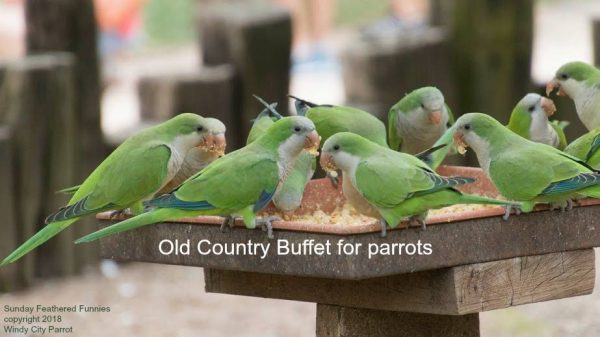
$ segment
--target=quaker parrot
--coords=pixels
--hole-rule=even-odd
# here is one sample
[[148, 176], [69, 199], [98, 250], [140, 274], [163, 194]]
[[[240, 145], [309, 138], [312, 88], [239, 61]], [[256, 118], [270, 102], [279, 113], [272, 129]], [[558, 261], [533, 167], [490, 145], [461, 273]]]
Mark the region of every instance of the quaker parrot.
[[157, 196], [170, 192], [190, 177], [224, 154], [226, 147], [226, 140], [225, 136], [226, 128], [224, 124], [219, 120], [215, 118], [207, 118], [204, 119], [205, 132], [204, 130], [203, 146], [194, 147], [188, 151], [182, 164], [180, 169], [172, 180], [164, 186], [161, 190], [156, 193]]
[[564, 149], [564, 152], [581, 160], [596, 170], [600, 169], [600, 126], [575, 140]]
[[232, 225], [234, 216], [241, 216], [247, 228], [253, 229], [258, 224], [267, 229], [269, 237], [272, 237], [271, 218], [256, 220], [256, 213], [262, 209], [269, 203], [279, 187], [283, 184], [293, 169], [295, 162], [303, 149], [316, 152], [319, 145], [319, 137], [314, 125], [309, 119], [299, 116], [283, 117], [269, 127], [263, 135], [248, 145], [216, 160], [178, 187], [175, 191], [149, 201], [147, 204], [156, 208], [78, 239], [76, 243], [93, 241], [103, 237], [158, 222], [202, 215], [218, 215], [227, 217], [225, 223]]
[[[273, 197], [273, 203], [277, 208], [285, 213], [294, 211], [300, 206], [306, 185], [310, 180], [314, 174], [316, 166], [316, 156], [306, 151], [302, 151], [297, 160], [292, 171], [287, 179], [278, 189]], [[269, 105], [259, 97], [255, 96], [266, 108], [255, 119], [248, 138], [247, 144], [251, 143], [264, 133], [269, 126], [282, 117], [275, 109], [277, 105], [276, 103]]]
[[562, 150], [567, 144], [563, 128], [567, 126], [568, 122], [549, 121], [548, 117], [553, 115], [556, 110], [556, 108], [552, 100], [535, 93], [529, 93], [520, 100], [512, 111], [507, 127], [512, 131], [523, 137], [536, 142], [546, 144]]
[[[318, 132], [321, 136], [323, 142], [333, 135], [339, 132], [352, 132], [362, 136], [382, 146], [387, 146], [386, 133], [385, 124], [373, 115], [365, 111], [351, 107], [328, 105], [319, 105], [290, 95], [289, 97], [295, 99], [295, 104], [298, 115], [305, 116], [312, 120], [315, 124]], [[326, 173], [335, 187], [338, 183], [337, 171], [332, 171]]]
[[364, 209], [364, 205], [359, 204], [366, 200], [378, 214], [373, 214], [371, 210], [365, 215], [381, 217], [381, 235], [385, 236], [387, 224], [394, 229], [404, 218], [409, 218], [411, 224], [418, 223], [425, 229], [425, 220], [428, 210], [450, 206], [456, 204], [490, 204], [506, 206], [515, 203], [465, 194], [458, 191], [453, 187], [474, 182], [475, 179], [468, 177], [444, 177], [440, 176], [421, 160], [409, 154], [398, 152], [372, 142], [358, 135], [346, 132], [342, 132], [330, 137], [323, 145], [320, 165], [326, 170], [334, 170], [341, 169], [345, 179], [349, 180], [360, 197], [356, 207], [354, 195], [348, 193], [344, 190], [345, 198], [359, 210]]
[[[412, 154], [416, 154], [430, 148], [440, 137], [454, 121], [453, 115], [445, 100], [441, 91], [435, 87], [423, 87], [413, 91], [405, 96], [392, 107], [388, 114], [388, 141], [391, 149]], [[434, 169], [439, 166], [447, 154], [450, 146], [434, 153], [433, 163], [431, 165]]]
[[198, 115], [186, 113], [177, 116], [165, 122], [142, 131], [126, 140], [95, 169], [82, 184], [66, 190], [74, 193], [66, 206], [49, 215], [45, 221], [47, 225], [24, 243], [2, 261], [1, 265], [14, 262], [35, 248], [51, 238], [83, 216], [92, 215], [103, 211], [112, 210], [120, 211], [129, 208], [135, 215], [143, 212], [143, 201], [151, 197], [175, 177], [181, 167], [187, 152], [197, 146], [206, 150], [215, 145], [209, 136], [211, 132], [206, 119]]
[[563, 65], [556, 71], [555, 76], [546, 86], [546, 94], [549, 95], [553, 90], [558, 89], [557, 95], [570, 97], [575, 103], [577, 113], [580, 119], [587, 129], [591, 130], [600, 126], [600, 70], [591, 65], [581, 62], [571, 62]]
[[[448, 132], [452, 132], [454, 141], [460, 153], [464, 153], [467, 147], [471, 147], [476, 154], [481, 167], [493, 182], [501, 195], [510, 200], [521, 202], [521, 211], [530, 212], [536, 203], [549, 203], [569, 209], [572, 205], [571, 200], [583, 197], [600, 198], [600, 174], [582, 161], [546, 144], [536, 143], [519, 136], [490, 116], [480, 113], [469, 113], [460, 117]], [[510, 216], [510, 209], [506, 210], [505, 219]]]

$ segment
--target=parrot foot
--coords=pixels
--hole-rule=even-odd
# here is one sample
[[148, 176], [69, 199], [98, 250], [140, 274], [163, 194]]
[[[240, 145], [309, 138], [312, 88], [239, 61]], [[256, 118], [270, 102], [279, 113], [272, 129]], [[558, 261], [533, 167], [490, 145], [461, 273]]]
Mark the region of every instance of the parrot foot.
[[335, 171], [328, 171], [326, 174], [327, 177], [330, 181], [333, 187], [337, 189], [339, 185], [339, 177], [337, 172]]
[[512, 210], [514, 210], [516, 215], [520, 215], [521, 214], [521, 210], [520, 206], [511, 204], [512, 205], [506, 205], [505, 208], [505, 213], [502, 218], [506, 221], [508, 220], [512, 212]]
[[267, 232], [267, 236], [270, 240], [274, 238], [273, 233], [272, 222], [275, 221], [281, 221], [281, 218], [276, 216], [269, 216], [264, 218], [256, 220], [256, 222], [257, 226], [261, 226], [262, 230]]
[[577, 202], [571, 199], [567, 199], [566, 204], [566, 206], [564, 210], [567, 211], [571, 211], [573, 209], [574, 205]]
[[426, 230], [426, 225], [424, 217], [421, 215], [414, 215], [409, 218], [409, 227], [412, 226], [420, 226], [422, 230]]
[[225, 217], [223, 218], [225, 218], [223, 222], [220, 227], [220, 231], [223, 232], [225, 232], [225, 228], [229, 228], [229, 230], [232, 230], [234, 228], [235, 224], [236, 217], [229, 215]]
[[115, 220], [113, 219], [118, 218], [123, 215], [129, 215], [132, 213], [127, 209], [120, 209], [122, 210], [118, 210], [111, 212], [110, 217], [109, 215], [110, 220]]
[[385, 219], [380, 219], [380, 224], [381, 230], [380, 237], [385, 238], [387, 235], [387, 221], [386, 223]]

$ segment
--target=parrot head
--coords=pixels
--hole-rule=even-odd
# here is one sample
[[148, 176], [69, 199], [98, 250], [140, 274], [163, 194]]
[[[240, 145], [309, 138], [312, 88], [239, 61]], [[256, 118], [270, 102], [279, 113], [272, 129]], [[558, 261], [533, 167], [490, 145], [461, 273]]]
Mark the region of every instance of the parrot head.
[[200, 143], [197, 147], [203, 151], [221, 156], [224, 154], [226, 147], [226, 140], [225, 136], [226, 128], [224, 124], [219, 120], [215, 118], [205, 118], [200, 133], [202, 137]]
[[567, 63], [562, 66], [557, 70], [553, 79], [547, 83], [546, 90], [546, 94], [549, 95], [552, 91], [557, 90], [557, 96], [567, 96], [572, 98], [581, 92], [586, 90], [588, 86], [586, 82], [591, 79], [596, 78], [600, 76], [600, 71], [593, 66], [583, 62], [576, 61]]
[[281, 118], [268, 128], [263, 136], [255, 141], [263, 144], [273, 144], [278, 147], [279, 152], [283, 151], [293, 155], [298, 155], [303, 149], [314, 156], [318, 155], [318, 150], [320, 142], [320, 138], [316, 130], [314, 123], [308, 118], [301, 116], [291, 116]]
[[467, 113], [469, 114], [462, 115], [448, 131], [453, 133], [453, 141], [459, 153], [464, 154], [467, 147], [471, 147], [477, 154], [489, 151], [490, 142], [490, 138], [494, 136], [496, 130], [505, 129], [499, 122], [490, 116], [482, 113]]
[[185, 152], [195, 147], [205, 151], [209, 151], [217, 153], [225, 151], [225, 125], [217, 119], [211, 118], [205, 118], [199, 115], [191, 113], [183, 113], [174, 117], [160, 125], [166, 135], [171, 138], [171, 142], [180, 147]]
[[444, 110], [445, 104], [444, 97], [441, 91], [435, 87], [423, 87], [413, 91], [402, 99], [407, 101], [406, 106], [401, 108], [404, 111], [408, 114], [415, 114], [422, 125], [432, 124], [433, 125], [438, 125], [443, 122], [444, 116]]
[[322, 153], [320, 159], [320, 165], [326, 172], [334, 172], [339, 169], [347, 172], [357, 165], [361, 158], [365, 157], [374, 150], [373, 146], [378, 146], [363, 137], [354, 133], [348, 132], [341, 132], [335, 134], [325, 141], [322, 148]]
[[552, 100], [535, 93], [529, 93], [518, 102], [511, 114], [509, 125], [516, 123], [526, 123], [530, 125], [532, 120], [536, 120], [546, 122], [548, 121], [548, 117], [552, 116], [555, 112], [556, 108]]

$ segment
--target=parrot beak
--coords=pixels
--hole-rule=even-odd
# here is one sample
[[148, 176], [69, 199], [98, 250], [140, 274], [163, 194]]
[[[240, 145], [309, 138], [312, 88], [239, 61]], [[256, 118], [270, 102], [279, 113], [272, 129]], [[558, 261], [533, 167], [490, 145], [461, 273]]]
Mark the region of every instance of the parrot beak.
[[462, 155], [464, 155], [468, 146], [464, 141], [464, 134], [460, 132], [456, 132], [453, 137], [453, 141], [456, 147], [458, 152]]
[[436, 125], [440, 124], [442, 118], [442, 114], [440, 110], [435, 110], [437, 111], [432, 111], [429, 115], [429, 120], [432, 124]]
[[557, 94], [557, 96], [568, 96], [563, 90], [561, 87], [560, 83], [555, 79], [553, 79], [547, 83], [546, 88], [546, 95], [548, 96], [556, 89], [558, 89]]
[[227, 143], [226, 142], [225, 134], [224, 133], [220, 133], [220, 134], [215, 135], [213, 139], [213, 144], [214, 152], [218, 154], [219, 157], [224, 155]]
[[556, 111], [556, 108], [554, 102], [550, 99], [546, 97], [542, 97], [541, 100], [541, 106], [545, 113], [548, 117], [552, 116]]
[[320, 158], [320, 162], [319, 160], [320, 165], [324, 171], [329, 172], [336, 172], [337, 168], [337, 167], [334, 162], [333, 157], [328, 153], [323, 153]]
[[225, 135], [222, 133], [215, 135], [208, 135], [204, 136], [201, 143], [198, 147], [203, 150], [212, 153], [217, 154], [219, 157], [225, 154], [224, 153], [226, 148], [226, 142]]
[[318, 151], [320, 143], [320, 138], [321, 138], [317, 132], [313, 130], [306, 136], [304, 144], [304, 149], [309, 153], [312, 155], [316, 156], [320, 153]]

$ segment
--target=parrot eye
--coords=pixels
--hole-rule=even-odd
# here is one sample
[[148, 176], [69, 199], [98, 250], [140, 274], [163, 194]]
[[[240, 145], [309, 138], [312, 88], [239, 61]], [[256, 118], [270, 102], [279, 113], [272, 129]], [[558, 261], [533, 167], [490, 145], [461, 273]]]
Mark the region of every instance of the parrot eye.
[[202, 132], [204, 129], [204, 127], [202, 126], [198, 126], [196, 129], [197, 132]]
[[530, 106], [528, 109], [529, 112], [533, 112], [535, 110], [535, 106]]
[[560, 78], [564, 80], [568, 79], [569, 76], [565, 73], [563, 73], [559, 75]]
[[465, 130], [470, 130], [471, 128], [470, 124], [465, 124], [464, 127]]
[[340, 149], [340, 146], [336, 144], [336, 145], [333, 146], [333, 149], [336, 151]]
[[302, 129], [298, 126], [297, 125], [294, 129], [295, 132], [300, 132], [301, 130]]

